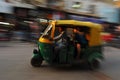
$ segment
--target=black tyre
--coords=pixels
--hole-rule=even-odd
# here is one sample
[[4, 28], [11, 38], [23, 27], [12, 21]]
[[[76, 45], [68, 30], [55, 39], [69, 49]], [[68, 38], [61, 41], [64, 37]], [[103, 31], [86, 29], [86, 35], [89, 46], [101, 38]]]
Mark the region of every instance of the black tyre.
[[96, 60], [94, 60], [90, 63], [89, 64], [89, 68], [92, 70], [98, 69], [100, 66], [100, 62], [99, 61], [95, 59]]
[[31, 65], [34, 67], [40, 67], [42, 63], [43, 59], [39, 57], [35, 58], [34, 56], [31, 60]]

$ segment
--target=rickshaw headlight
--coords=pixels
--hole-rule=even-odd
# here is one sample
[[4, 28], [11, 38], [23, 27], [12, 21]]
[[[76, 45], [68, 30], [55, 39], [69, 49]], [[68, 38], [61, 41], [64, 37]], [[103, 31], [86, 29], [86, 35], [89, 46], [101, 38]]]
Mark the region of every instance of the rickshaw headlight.
[[38, 54], [38, 50], [36, 49], [34, 49], [33, 52], [33, 54]]

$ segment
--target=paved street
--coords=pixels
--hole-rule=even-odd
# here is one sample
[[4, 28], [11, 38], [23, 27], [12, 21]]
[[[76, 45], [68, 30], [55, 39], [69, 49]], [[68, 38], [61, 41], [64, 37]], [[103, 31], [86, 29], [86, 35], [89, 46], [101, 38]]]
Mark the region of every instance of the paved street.
[[109, 76], [114, 80], [120, 80], [120, 69], [119, 71], [120, 67], [120, 49], [118, 48], [109, 47], [105, 47], [104, 54], [105, 52], [105, 59], [103, 63], [102, 61], [102, 69], [101, 67], [100, 72], [104, 72], [103, 73], [108, 75]]
[[69, 68], [54, 68], [49, 66], [49, 65], [44, 62], [42, 67], [38, 68], [35, 68], [30, 65], [30, 60], [32, 56], [32, 51], [36, 46], [34, 44], [28, 43], [10, 42], [1, 42], [0, 45], [0, 80], [120, 80], [119, 78], [120, 74], [120, 69], [119, 71], [120, 63], [120, 57], [119, 59], [120, 54], [120, 50], [115, 48], [109, 47], [105, 47], [105, 52], [104, 50], [105, 56], [105, 62], [104, 60], [101, 64], [101, 68], [99, 70], [95, 71], [89, 71], [91, 70], [75, 67]]

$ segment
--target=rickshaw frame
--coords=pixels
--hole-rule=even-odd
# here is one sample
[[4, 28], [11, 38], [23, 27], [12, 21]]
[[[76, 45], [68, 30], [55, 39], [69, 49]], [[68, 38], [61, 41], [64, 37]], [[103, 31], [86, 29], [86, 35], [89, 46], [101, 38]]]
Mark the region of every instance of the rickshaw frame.
[[[31, 65], [35, 67], [40, 67], [42, 63], [43, 59], [44, 60], [50, 64], [52, 65], [55, 64], [55, 65], [58, 64], [74, 64], [76, 61], [75, 57], [74, 59], [75, 50], [75, 46], [70, 44], [66, 46], [62, 47], [59, 53], [59, 57], [56, 57], [54, 51], [53, 45], [54, 43], [53, 39], [55, 35], [54, 36], [55, 32], [56, 26], [63, 26], [64, 24], [64, 28], [71, 28], [80, 27], [82, 26], [90, 28], [89, 36], [88, 47], [81, 50], [81, 52], [83, 55], [81, 59], [79, 60], [87, 63], [88, 63], [91, 69], [93, 69], [99, 66], [99, 60], [102, 60], [104, 57], [102, 51], [102, 43], [101, 36], [100, 34], [102, 30], [102, 26], [99, 24], [94, 23], [90, 22], [79, 21], [75, 20], [52, 20], [48, 22], [50, 23], [49, 24], [48, 26], [41, 36], [40, 37], [38, 43], [38, 50], [36, 49], [33, 50], [33, 53], [34, 55], [31, 60]], [[51, 31], [49, 37], [44, 37], [51, 28]]]

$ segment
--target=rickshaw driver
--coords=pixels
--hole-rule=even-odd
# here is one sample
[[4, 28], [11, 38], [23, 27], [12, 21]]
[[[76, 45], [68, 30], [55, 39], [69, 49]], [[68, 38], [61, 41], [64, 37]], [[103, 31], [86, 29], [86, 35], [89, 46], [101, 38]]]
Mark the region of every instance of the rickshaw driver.
[[77, 54], [76, 59], [79, 59], [81, 50], [82, 48], [86, 48], [88, 43], [88, 42], [85, 36], [85, 33], [79, 30], [81, 29], [78, 28], [73, 30], [75, 39], [76, 40]]
[[63, 28], [59, 27], [58, 30], [59, 28], [59, 35], [56, 36], [52, 39], [55, 41], [56, 45], [60, 45], [62, 41], [64, 34], [65, 33]]
[[63, 38], [65, 35], [65, 33], [64, 28], [59, 27], [58, 30], [59, 28], [59, 35], [55, 36], [53, 39], [55, 42], [55, 53], [58, 53], [61, 47], [62, 48], [64, 45], [63, 41], [64, 43], [65, 41], [65, 39]]
[[60, 40], [61, 39], [63, 34], [64, 34], [64, 30], [60, 27], [59, 28], [59, 32], [60, 34], [58, 36], [54, 37], [53, 41], [54, 40], [57, 41], [55, 40]]

